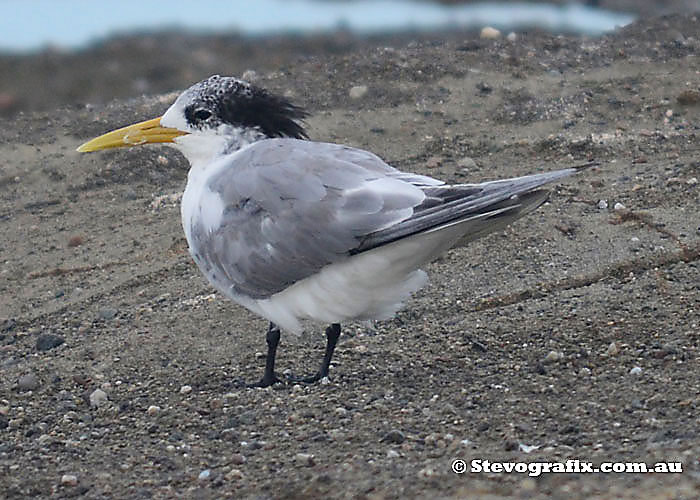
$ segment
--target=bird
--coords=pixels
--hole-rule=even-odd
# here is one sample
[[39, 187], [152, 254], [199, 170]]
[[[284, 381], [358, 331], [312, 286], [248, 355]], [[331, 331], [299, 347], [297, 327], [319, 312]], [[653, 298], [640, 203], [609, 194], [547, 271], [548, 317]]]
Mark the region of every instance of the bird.
[[[174, 146], [191, 164], [181, 202], [182, 223], [191, 256], [210, 284], [226, 297], [269, 321], [265, 370], [261, 379], [247, 386], [264, 387], [291, 381], [313, 383], [328, 377], [331, 362], [344, 322], [359, 320], [385, 320], [391, 318], [428, 280], [423, 267], [451, 248], [463, 246], [532, 212], [548, 199], [548, 191], [541, 186], [570, 176], [593, 163], [543, 173], [480, 183], [449, 184], [429, 176], [398, 170], [371, 152], [347, 145], [309, 140], [305, 127], [309, 113], [289, 100], [236, 77], [213, 75], [185, 89], [162, 116], [112, 131], [78, 146], [79, 153], [156, 143]], [[318, 371], [309, 376], [279, 379], [274, 366], [281, 333], [301, 334], [308, 323], [326, 325], [326, 350]]]

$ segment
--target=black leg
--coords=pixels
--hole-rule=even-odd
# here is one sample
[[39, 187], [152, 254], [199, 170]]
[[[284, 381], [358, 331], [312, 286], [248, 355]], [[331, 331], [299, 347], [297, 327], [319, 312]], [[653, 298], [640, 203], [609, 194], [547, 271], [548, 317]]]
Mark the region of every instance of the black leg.
[[289, 377], [290, 382], [296, 382], [313, 383], [317, 382], [323, 378], [328, 377], [331, 360], [339, 338], [341, 333], [341, 324], [335, 323], [326, 328], [327, 343], [324, 357], [320, 367], [317, 373], [311, 376], [298, 378], [294, 377]]
[[281, 382], [279, 378], [275, 375], [274, 368], [277, 348], [280, 340], [280, 330], [278, 326], [271, 322], [269, 326], [266, 338], [268, 349], [267, 353], [265, 370], [263, 378], [258, 383], [249, 384], [249, 387], [268, 387], [278, 382]]

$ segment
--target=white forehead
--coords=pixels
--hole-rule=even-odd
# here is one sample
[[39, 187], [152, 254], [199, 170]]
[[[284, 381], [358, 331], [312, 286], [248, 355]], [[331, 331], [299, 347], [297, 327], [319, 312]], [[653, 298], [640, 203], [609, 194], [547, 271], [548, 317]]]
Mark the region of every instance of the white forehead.
[[186, 120], [184, 111], [186, 106], [191, 102], [185, 93], [181, 94], [162, 116], [160, 122], [163, 127], [174, 128], [185, 131], [189, 128]]

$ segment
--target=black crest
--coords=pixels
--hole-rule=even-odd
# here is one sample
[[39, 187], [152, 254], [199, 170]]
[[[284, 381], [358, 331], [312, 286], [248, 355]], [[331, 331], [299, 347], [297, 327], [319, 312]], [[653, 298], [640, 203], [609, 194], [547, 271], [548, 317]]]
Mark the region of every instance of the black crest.
[[189, 124], [196, 127], [214, 126], [221, 123], [248, 128], [255, 128], [268, 137], [285, 137], [305, 139], [307, 135], [301, 123], [308, 113], [285, 99], [274, 95], [263, 89], [232, 77], [223, 77], [215, 75], [191, 87], [192, 101], [185, 109], [185, 117]]

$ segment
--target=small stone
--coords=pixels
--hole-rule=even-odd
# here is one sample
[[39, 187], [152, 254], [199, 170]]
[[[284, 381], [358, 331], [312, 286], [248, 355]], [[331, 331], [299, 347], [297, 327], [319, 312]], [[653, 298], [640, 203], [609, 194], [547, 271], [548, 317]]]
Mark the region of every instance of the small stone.
[[674, 114], [672, 109], [668, 109], [665, 113], [665, 115], [667, 118], [671, 118], [673, 115]]
[[425, 467], [427, 468], [423, 468], [418, 471], [418, 477], [422, 479], [428, 479], [434, 476], [435, 474], [435, 470], [429, 467]]
[[642, 372], [642, 368], [638, 366], [636, 366], [632, 368], [629, 373], [634, 376], [640, 375]]
[[225, 474], [224, 478], [229, 481], [234, 481], [243, 479], [244, 476], [241, 470], [233, 468], [229, 472]]
[[206, 469], [202, 471], [201, 471], [198, 476], [198, 480], [202, 481], [207, 480], [210, 478], [211, 473], [210, 469]]
[[335, 410], [336, 415], [340, 416], [338, 417], [343, 417], [347, 415], [348, 411], [346, 408], [342, 407], [337, 407]]
[[116, 309], [112, 308], [103, 308], [98, 311], [98, 318], [106, 321], [111, 320], [115, 318], [118, 312]]
[[510, 32], [506, 37], [509, 42], [515, 42], [517, 39], [517, 34], [514, 32]]
[[312, 467], [315, 463], [315, 459], [314, 455], [306, 453], [297, 453], [295, 456], [295, 462], [299, 465], [305, 467]]
[[89, 399], [90, 405], [94, 407], [98, 407], [102, 405], [108, 401], [108, 396], [103, 390], [98, 388], [90, 394]]
[[243, 455], [239, 453], [233, 453], [235, 454], [231, 455], [230, 460], [231, 463], [236, 465], [240, 465], [244, 464], [247, 460], [247, 458]]
[[395, 450], [391, 449], [387, 451], [387, 458], [391, 459], [400, 457], [400, 454]]
[[500, 37], [501, 36], [501, 32], [499, 30], [489, 26], [483, 27], [480, 33], [480, 38], [485, 39], [496, 39]]
[[686, 182], [686, 184], [690, 185], [694, 185], [698, 184], [698, 180], [697, 177], [691, 177], [693, 178], [689, 178]]
[[591, 371], [590, 369], [586, 367], [582, 367], [579, 371], [579, 375], [582, 376], [589, 376], [591, 375]]
[[147, 410], [147, 413], [149, 416], [153, 416], [159, 413], [161, 409], [159, 406], [154, 405], [150, 405]]
[[368, 92], [368, 86], [364, 85], [357, 85], [359, 86], [354, 86], [350, 88], [349, 93], [349, 97], [352, 99], [360, 99], [364, 97]]
[[57, 335], [49, 334], [42, 334], [37, 339], [36, 346], [39, 351], [47, 351], [59, 346], [64, 343], [64, 338]]
[[18, 388], [20, 392], [32, 391], [37, 389], [39, 386], [39, 381], [37, 377], [34, 373], [29, 373], [19, 377], [18, 382]]
[[520, 485], [521, 491], [530, 492], [534, 491], [536, 488], [537, 483], [536, 482], [533, 478], [526, 478], [521, 481]]
[[548, 353], [544, 359], [543, 362], [548, 364], [557, 362], [564, 358], [564, 354], [561, 352], [555, 351], [553, 350]]
[[604, 200], [600, 199], [597, 205], [599, 209], [603, 210], [608, 208], [608, 204], [607, 200]]
[[180, 387], [179, 393], [184, 395], [192, 392], [192, 387], [189, 385], [184, 385]]
[[700, 91], [696, 90], [689, 89], [683, 91], [677, 96], [677, 100], [679, 104], [686, 105], [691, 105], [700, 103]]
[[158, 155], [156, 159], [156, 161], [159, 165], [163, 166], [167, 166], [169, 163], [169, 161], [167, 157], [163, 155]]
[[391, 430], [382, 437], [381, 442], [385, 442], [395, 444], [402, 444], [405, 440], [405, 434], [401, 431], [397, 429]]
[[490, 94], [493, 90], [493, 88], [486, 82], [482, 81], [476, 84], [477, 91], [478, 89], [482, 95], [486, 95]]
[[464, 157], [457, 161], [457, 166], [465, 170], [472, 170], [477, 168], [477, 165], [475, 161], [470, 157]]
[[619, 348], [616, 342], [612, 342], [608, 347], [605, 354], [610, 357], [615, 356], [619, 353]]
[[625, 205], [619, 202], [616, 202], [613, 208], [615, 211], [619, 211], [624, 210], [626, 209]]
[[437, 446], [437, 444], [440, 439], [440, 435], [437, 433], [431, 433], [425, 437], [424, 441], [427, 446]]
[[64, 486], [75, 486], [78, 484], [78, 480], [76, 476], [74, 475], [68, 474], [64, 474], [61, 478], [61, 484]]
[[85, 240], [83, 236], [79, 235], [75, 235], [71, 237], [70, 237], [66, 245], [70, 248], [74, 248], [79, 246], [83, 244]]
[[432, 169], [436, 168], [440, 166], [442, 162], [442, 159], [438, 156], [431, 156], [426, 162], [426, 167]]

